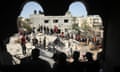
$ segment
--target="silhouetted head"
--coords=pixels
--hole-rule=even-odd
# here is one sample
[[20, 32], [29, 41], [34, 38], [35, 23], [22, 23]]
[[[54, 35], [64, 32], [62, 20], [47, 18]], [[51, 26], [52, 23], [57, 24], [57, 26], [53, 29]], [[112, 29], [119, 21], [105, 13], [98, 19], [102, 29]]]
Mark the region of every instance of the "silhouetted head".
[[66, 62], [67, 57], [65, 53], [60, 53], [58, 57], [59, 62], [61, 63], [62, 62]]
[[40, 51], [39, 49], [33, 49], [32, 52], [32, 58], [35, 59], [39, 57]]
[[79, 60], [80, 54], [80, 52], [76, 51], [73, 53], [73, 59], [76, 60], [74, 61]]
[[53, 57], [51, 58], [56, 62], [58, 60], [59, 54], [60, 53], [54, 53]]
[[[9, 42], [9, 38], [6, 38], [4, 41], [0, 42], [0, 50], [2, 51], [7, 51], [6, 46], [6, 44], [10, 43]], [[1, 49], [2, 49], [3, 50], [1, 50]]]
[[93, 61], [93, 54], [89, 52], [86, 53], [86, 59], [87, 57], [88, 61]]

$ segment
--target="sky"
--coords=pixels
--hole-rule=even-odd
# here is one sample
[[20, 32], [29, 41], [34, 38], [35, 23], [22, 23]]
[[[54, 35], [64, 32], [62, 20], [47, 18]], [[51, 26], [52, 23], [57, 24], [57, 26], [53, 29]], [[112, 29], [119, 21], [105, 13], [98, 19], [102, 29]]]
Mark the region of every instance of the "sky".
[[[75, 2], [73, 3], [69, 6], [68, 12], [69, 11], [70, 11], [73, 17], [74, 16], [78, 17], [83, 16], [87, 16], [87, 11], [83, 3], [79, 2]], [[24, 5], [23, 9], [20, 15], [21, 16], [25, 18], [29, 18], [29, 15], [32, 14], [33, 14], [34, 10], [40, 11], [39, 10], [42, 12], [44, 12], [42, 8], [38, 3], [34, 2], [28, 2], [28, 3]]]
[[69, 11], [71, 12], [72, 16], [77, 16], [75, 17], [83, 16], [87, 16], [87, 12], [86, 8], [83, 3], [79, 2], [76, 2], [72, 3], [69, 7]]

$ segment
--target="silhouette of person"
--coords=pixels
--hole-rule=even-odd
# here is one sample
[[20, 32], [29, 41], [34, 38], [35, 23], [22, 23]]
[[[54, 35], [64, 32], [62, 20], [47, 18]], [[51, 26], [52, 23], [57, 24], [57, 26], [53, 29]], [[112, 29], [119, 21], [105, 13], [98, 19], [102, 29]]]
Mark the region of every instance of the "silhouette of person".
[[46, 48], [46, 35], [43, 40], [43, 46], [45, 50]]
[[32, 40], [33, 46], [35, 46], [35, 48], [38, 44], [38, 40], [35, 36]]
[[41, 37], [38, 43], [38, 47], [41, 48], [42, 46], [42, 44]]
[[39, 33], [40, 31], [40, 24], [37, 30]]
[[53, 29], [50, 29], [50, 33], [52, 36], [53, 32]]
[[43, 30], [43, 26], [41, 24], [40, 29], [41, 34]]
[[40, 50], [35, 48], [35, 49], [32, 50], [32, 53], [31, 58], [30, 58], [25, 62], [21, 64], [22, 70], [22, 72], [49, 72], [51, 69], [50, 64], [47, 62], [39, 58]]
[[0, 48], [3, 48], [5, 50], [1, 51], [0, 52], [0, 63], [3, 65], [13, 65], [12, 61], [13, 59], [11, 54], [10, 56], [10, 54], [7, 50], [6, 44], [9, 43], [9, 38], [7, 39], [2, 43], [1, 42]]
[[44, 34], [46, 34], [46, 27], [44, 25]]
[[12, 56], [7, 50], [6, 44], [9, 43], [9, 38], [6, 39], [2, 42], [0, 44], [0, 48], [4, 49], [2, 52], [0, 49], [0, 70], [4, 72], [4, 71], [7, 72], [12, 72], [9, 70], [13, 70], [11, 68], [13, 64], [13, 60]]
[[26, 40], [29, 42], [30, 42], [30, 38], [27, 34], [26, 36]]
[[84, 63], [82, 61], [81, 63], [79, 59], [80, 55], [80, 52], [76, 51], [74, 51], [73, 56], [74, 61], [71, 63], [71, 69], [70, 67], [71, 70], [69, 71], [74, 72], [83, 72], [84, 70]]
[[97, 61], [100, 65], [100, 68], [103, 69], [104, 57], [104, 52], [103, 51], [97, 54]]
[[86, 72], [99, 72], [99, 68], [100, 70], [99, 66], [100, 66], [98, 62], [93, 60], [93, 54], [89, 52], [87, 52], [86, 55], [86, 57], [88, 61], [86, 63]]
[[57, 53], [59, 54], [55, 54], [54, 57], [55, 65], [54, 63], [52, 71], [55, 72], [69, 72], [69, 64], [66, 60], [67, 57], [65, 53]]
[[57, 64], [58, 62], [59, 53], [54, 53], [53, 57], [52, 58]]
[[32, 33], [35, 33], [35, 27], [32, 28]]
[[47, 34], [49, 34], [49, 28], [48, 27], [46, 28]]

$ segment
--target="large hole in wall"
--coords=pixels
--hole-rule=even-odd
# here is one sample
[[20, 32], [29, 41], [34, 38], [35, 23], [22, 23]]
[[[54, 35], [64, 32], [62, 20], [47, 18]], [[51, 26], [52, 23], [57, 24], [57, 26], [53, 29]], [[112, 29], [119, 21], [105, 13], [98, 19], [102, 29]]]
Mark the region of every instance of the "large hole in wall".
[[[66, 60], [70, 62], [74, 60], [72, 59], [71, 58], [74, 51], [78, 51], [80, 52], [80, 56], [79, 59], [83, 61], [86, 61], [85, 57], [84, 59], [86, 53], [88, 52], [93, 53], [93, 59], [96, 60], [97, 58], [97, 54], [101, 52], [102, 51], [103, 33], [103, 23], [101, 18], [100, 15], [89, 15], [85, 6], [84, 3], [80, 2], [81, 1], [77, 1], [72, 3], [71, 3], [68, 10], [65, 14], [64, 16], [45, 16], [42, 8], [38, 3], [34, 2], [29, 2], [24, 5], [21, 13], [18, 17], [17, 26], [18, 24], [18, 34], [10, 38], [10, 42], [7, 47], [8, 47], [7, 49], [8, 51], [13, 57], [16, 56], [19, 58], [23, 58], [31, 55], [31, 50], [35, 48], [37, 48], [41, 50], [40, 54], [40, 58], [42, 58], [48, 61], [52, 65], [54, 62], [54, 60], [50, 58], [57, 52], [63, 52], [67, 55], [68, 59]], [[21, 39], [24, 34], [27, 39], [26, 40], [26, 54], [23, 54], [23, 51], [21, 45]], [[16, 64], [20, 64], [20, 60], [15, 57], [16, 59]], [[32, 40], [36, 38], [39, 41], [36, 43], [32, 42], [34, 41]]]

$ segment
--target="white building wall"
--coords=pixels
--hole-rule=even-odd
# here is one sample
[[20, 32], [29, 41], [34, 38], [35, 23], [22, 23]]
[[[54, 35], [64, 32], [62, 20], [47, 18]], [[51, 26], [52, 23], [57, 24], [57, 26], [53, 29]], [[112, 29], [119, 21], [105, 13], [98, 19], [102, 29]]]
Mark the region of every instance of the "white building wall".
[[78, 19], [77, 17], [77, 21], [80, 28], [81, 26], [86, 19], [87, 21], [86, 17], [79, 17]]
[[[89, 15], [87, 18], [87, 23], [88, 23], [91, 28], [92, 26], [92, 28], [95, 32], [95, 34], [100, 33], [102, 39], [103, 37], [103, 30], [100, 30], [100, 27], [103, 26], [102, 20], [100, 16], [98, 15]], [[97, 21], [94, 21], [95, 20]]]
[[[90, 15], [88, 16], [87, 17], [87, 22], [89, 25], [89, 26], [93, 27], [93, 25], [102, 25], [102, 20], [100, 16], [98, 15]], [[94, 19], [97, 19], [98, 23], [94, 23]]]
[[[58, 28], [62, 30], [64, 33], [65, 28], [68, 29], [70, 29], [71, 28], [72, 30], [72, 24], [74, 24], [74, 19], [73, 21], [74, 17], [71, 17], [73, 16], [69, 13], [65, 13], [67, 14], [63, 16], [44, 16], [44, 14], [34, 14], [30, 15], [30, 19], [34, 27], [35, 26], [37, 29], [39, 26], [40, 25], [51, 28], [53, 29], [55, 25], [59, 27]], [[96, 32], [100, 32], [100, 25], [102, 25], [102, 20], [100, 16], [98, 15], [90, 15], [86, 17], [76, 17], [75, 20], [75, 24], [76, 22], [79, 26], [80, 28], [82, 23], [83, 25], [83, 23], [86, 19], [88, 25]], [[98, 19], [99, 22], [95, 24], [97, 27], [94, 27], [94, 21], [93, 23], [94, 19]], [[58, 20], [58, 22], [56, 23], [53, 22], [53, 20]], [[64, 21], [66, 18], [68, 21], [66, 24]], [[43, 22], [46, 20], [49, 20], [48, 23]]]
[[[54, 25], [58, 26], [60, 28], [67, 28], [71, 27], [71, 26], [73, 23], [71, 15], [59, 16], [46, 16], [39, 14], [40, 15], [35, 14], [37, 15], [30, 15], [30, 19], [32, 23], [33, 23], [36, 28], [40, 27], [39, 26], [39, 24], [43, 26], [46, 26], [50, 28], [54, 28]], [[53, 22], [53, 20], [58, 20], [58, 22], [56, 23]], [[66, 18], [68, 21], [66, 24], [64, 21]], [[48, 23], [43, 22], [46, 20], [50, 20], [49, 21]]]

